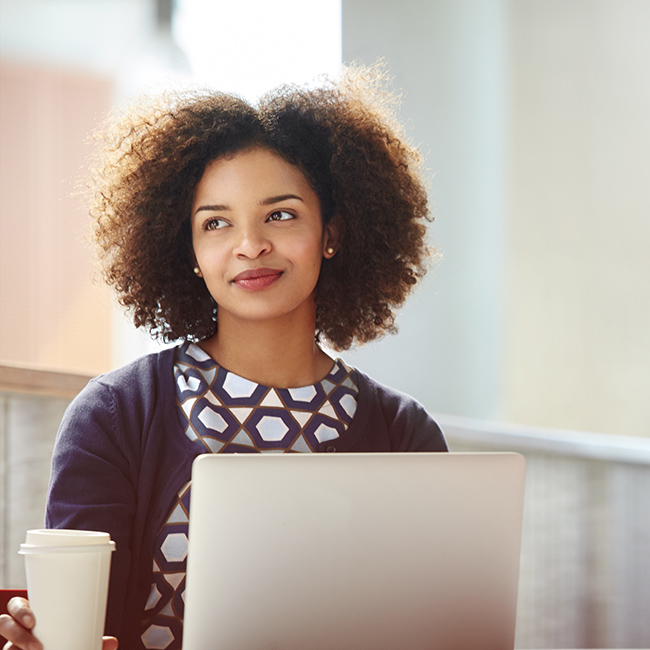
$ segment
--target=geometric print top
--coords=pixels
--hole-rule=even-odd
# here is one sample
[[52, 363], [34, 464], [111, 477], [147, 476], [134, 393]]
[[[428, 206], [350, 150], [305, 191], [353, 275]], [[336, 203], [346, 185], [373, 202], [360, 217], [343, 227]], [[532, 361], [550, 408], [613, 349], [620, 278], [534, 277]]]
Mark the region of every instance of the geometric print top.
[[[335, 439], [344, 433], [356, 412], [358, 397], [358, 387], [354, 379], [354, 371], [338, 358], [327, 377], [314, 385], [288, 389], [271, 388], [250, 381], [222, 368], [196, 344], [185, 342], [175, 350], [174, 373], [178, 411], [186, 435], [206, 453], [290, 453], [315, 451], [320, 443]], [[176, 496], [158, 533], [154, 547], [153, 580], [142, 623], [140, 640], [144, 649], [180, 650], [181, 646], [191, 483], [186, 483]]]
[[336, 361], [330, 374], [318, 384], [298, 388], [280, 389], [270, 388], [245, 379], [221, 367], [196, 344], [186, 343], [178, 348], [174, 372], [179, 403], [186, 435], [192, 440], [200, 441], [206, 451], [240, 453], [266, 451], [288, 451], [311, 452], [321, 443], [337, 438], [344, 432], [356, 411], [358, 389], [353, 380], [353, 371], [340, 360]]

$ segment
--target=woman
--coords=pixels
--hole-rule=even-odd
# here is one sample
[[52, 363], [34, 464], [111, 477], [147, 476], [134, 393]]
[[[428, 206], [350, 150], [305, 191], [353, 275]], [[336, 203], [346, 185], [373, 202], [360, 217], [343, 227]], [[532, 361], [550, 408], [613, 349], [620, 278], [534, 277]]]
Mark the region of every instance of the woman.
[[[182, 547], [170, 552], [170, 540], [182, 540], [188, 525], [191, 462], [200, 453], [383, 451], [446, 451], [446, 444], [438, 427], [418, 402], [379, 384], [322, 350], [321, 340], [340, 351], [394, 330], [394, 314], [424, 272], [427, 200], [418, 169], [418, 153], [405, 143], [386, 105], [390, 97], [383, 92], [377, 70], [357, 70], [315, 89], [284, 87], [264, 97], [256, 108], [233, 96], [211, 92], [168, 95], [123, 116], [107, 135], [94, 180], [91, 213], [108, 283], [114, 286], [136, 322], [167, 342], [179, 339], [182, 343], [93, 380], [71, 404], [62, 422], [54, 455], [46, 525], [109, 531], [118, 546], [112, 564], [106, 629], [124, 648], [181, 647], [185, 563]], [[27, 603], [13, 603], [14, 619], [0, 629], [18, 647], [28, 647], [32, 618], [19, 627]], [[105, 639], [105, 648], [114, 648], [115, 640]]]

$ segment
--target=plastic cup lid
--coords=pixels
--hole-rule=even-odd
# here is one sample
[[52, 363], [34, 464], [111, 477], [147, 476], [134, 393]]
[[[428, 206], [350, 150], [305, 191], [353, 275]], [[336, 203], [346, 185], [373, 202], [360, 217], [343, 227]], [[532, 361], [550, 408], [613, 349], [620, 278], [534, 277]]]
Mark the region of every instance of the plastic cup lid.
[[33, 529], [26, 532], [25, 543], [26, 546], [80, 546], [106, 544], [111, 542], [110, 536], [108, 532], [65, 529]]
[[35, 554], [85, 553], [98, 553], [111, 552], [115, 551], [116, 546], [114, 541], [110, 541], [99, 544], [67, 545], [66, 546], [42, 545], [21, 544], [18, 553], [22, 555]]

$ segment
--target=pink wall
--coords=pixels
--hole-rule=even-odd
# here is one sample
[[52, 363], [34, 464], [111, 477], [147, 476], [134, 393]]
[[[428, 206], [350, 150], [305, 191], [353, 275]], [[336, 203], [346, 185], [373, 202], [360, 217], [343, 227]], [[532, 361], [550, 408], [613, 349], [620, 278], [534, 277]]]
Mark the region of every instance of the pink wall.
[[86, 139], [110, 105], [112, 88], [110, 80], [83, 72], [3, 60], [0, 64], [0, 287], [0, 359], [4, 362], [43, 366], [48, 368], [91, 373], [107, 370], [110, 365], [111, 343], [110, 304], [107, 290], [92, 280], [92, 251], [87, 239], [89, 220], [79, 199], [72, 196], [86, 166], [86, 158], [92, 150]]

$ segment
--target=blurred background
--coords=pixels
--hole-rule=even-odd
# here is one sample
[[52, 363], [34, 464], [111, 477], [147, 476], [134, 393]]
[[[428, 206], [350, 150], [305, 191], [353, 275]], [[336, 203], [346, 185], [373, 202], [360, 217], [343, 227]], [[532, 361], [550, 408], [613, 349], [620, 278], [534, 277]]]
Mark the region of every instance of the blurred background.
[[[321, 73], [336, 73], [342, 63], [384, 61], [402, 98], [401, 115], [410, 138], [424, 152], [433, 214], [430, 239], [442, 257], [399, 315], [399, 334], [341, 355], [374, 377], [413, 395], [441, 419], [454, 449], [520, 449], [528, 453], [530, 486], [523, 555], [518, 647], [648, 647], [650, 627], [642, 604], [650, 602], [650, 503], [650, 191], [650, 2], [640, 0], [261, 0], [1, 0], [0, 5], [0, 296], [0, 361], [5, 369], [2, 453], [46, 469], [52, 444], [46, 441], [37, 460], [17, 442], [25, 426], [39, 428], [33, 401], [22, 405], [32, 416], [14, 410], [27, 393], [59, 393], [61, 404], [43, 406], [46, 421], [57, 420], [68, 399], [88, 378], [156, 348], [146, 335], [135, 331], [98, 280], [87, 240], [88, 219], [74, 192], [92, 150], [88, 137], [107, 111], [139, 93], [186, 83], [199, 83], [254, 99], [281, 82], [308, 82]], [[2, 470], [7, 496], [25, 489], [25, 472]], [[20, 526], [3, 498], [4, 542]], [[14, 372], [41, 370], [36, 391]], [[17, 579], [6, 561], [5, 583]]]
[[650, 436], [650, 193], [650, 38], [650, 5], [644, 0], [300, 0], [223, 2], [211, 0], [1, 0], [2, 141], [1, 196], [2, 284], [0, 359], [96, 375], [150, 349], [146, 335], [137, 336], [111, 306], [112, 297], [92, 281], [85, 209], [72, 195], [91, 148], [86, 139], [108, 109], [137, 93], [189, 81], [239, 93], [253, 101], [264, 91], [287, 81], [307, 82], [322, 73], [335, 73], [341, 62], [386, 60], [396, 90], [403, 94], [402, 113], [410, 137], [425, 153], [435, 220], [429, 235], [443, 257], [400, 315], [400, 334], [344, 356], [367, 372], [418, 397], [431, 410], [510, 422], [637, 436]]

